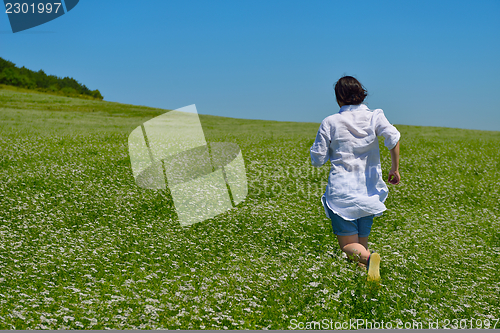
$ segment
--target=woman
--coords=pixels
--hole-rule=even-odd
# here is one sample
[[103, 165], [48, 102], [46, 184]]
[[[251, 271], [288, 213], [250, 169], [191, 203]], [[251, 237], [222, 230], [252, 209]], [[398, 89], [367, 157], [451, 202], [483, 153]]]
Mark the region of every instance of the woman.
[[376, 137], [381, 136], [385, 139], [384, 145], [391, 151], [392, 166], [389, 175], [389, 183], [398, 184], [400, 180], [399, 167], [399, 145], [400, 133], [386, 118], [381, 109], [370, 110], [363, 102], [367, 95], [366, 91], [358, 80], [350, 76], [344, 76], [335, 84], [335, 92], [340, 111], [324, 119], [320, 126], [314, 143], [310, 150], [311, 158], [313, 166], [319, 167], [331, 160], [331, 168], [327, 187], [322, 199], [326, 214], [331, 219], [333, 231], [337, 237], [340, 247], [350, 258], [368, 266], [368, 280], [378, 281], [380, 277], [379, 268], [381, 256], [377, 253], [370, 254], [368, 247], [368, 239], [375, 216], [380, 216], [386, 209], [384, 202], [388, 194], [388, 189], [382, 178], [378, 141]]

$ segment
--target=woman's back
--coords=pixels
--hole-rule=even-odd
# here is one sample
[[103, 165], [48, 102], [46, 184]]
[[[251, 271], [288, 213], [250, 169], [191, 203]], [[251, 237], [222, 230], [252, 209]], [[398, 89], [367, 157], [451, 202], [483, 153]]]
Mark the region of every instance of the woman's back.
[[311, 150], [312, 164], [316, 166], [323, 165], [329, 158], [331, 162], [331, 168], [324, 198], [324, 203], [334, 212], [348, 221], [369, 215], [379, 215], [386, 209], [383, 203], [387, 197], [388, 189], [382, 178], [382, 174], [377, 136], [382, 135], [385, 139], [385, 145], [391, 150], [399, 140], [400, 135], [396, 128], [389, 123], [380, 109], [372, 111], [363, 104], [358, 105], [343, 105], [339, 112], [324, 119], [321, 125], [315, 142]]

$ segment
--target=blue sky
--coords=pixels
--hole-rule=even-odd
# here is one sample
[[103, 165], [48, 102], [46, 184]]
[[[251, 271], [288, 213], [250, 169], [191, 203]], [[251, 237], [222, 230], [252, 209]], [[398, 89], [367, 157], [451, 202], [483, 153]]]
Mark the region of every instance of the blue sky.
[[484, 1], [279, 1], [275, 0], [191, 1], [151, 0], [145, 1], [81, 0], [75, 8], [60, 18], [26, 31], [12, 34], [6, 13], [0, 14], [0, 56], [21, 66], [59, 76], [71, 76], [91, 89], [99, 89], [106, 100], [171, 109], [196, 104], [199, 113], [241, 118], [317, 122], [339, 110], [334, 97], [333, 84], [344, 74], [356, 76], [366, 87], [370, 96], [365, 100], [370, 108], [383, 108], [390, 122], [397, 124], [454, 127], [500, 131], [500, 107], [496, 102], [500, 87], [500, 0]]

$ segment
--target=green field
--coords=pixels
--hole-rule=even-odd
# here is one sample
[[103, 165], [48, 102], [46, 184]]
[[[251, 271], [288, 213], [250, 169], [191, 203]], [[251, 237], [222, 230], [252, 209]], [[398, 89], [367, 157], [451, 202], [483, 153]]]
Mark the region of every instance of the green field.
[[[179, 225], [168, 191], [141, 189], [135, 185], [128, 155], [127, 135], [137, 126], [167, 110], [100, 101], [96, 101], [0, 89], [0, 329], [263, 329], [291, 329], [316, 320], [322, 324], [360, 319], [388, 323], [422, 323], [423, 328], [439, 319], [439, 325], [500, 326], [500, 158], [500, 132], [396, 125], [401, 133], [401, 184], [391, 187], [385, 214], [375, 220], [370, 239], [371, 250], [381, 253], [381, 288], [366, 285], [366, 272], [344, 259], [319, 201], [327, 180], [328, 166], [317, 169], [310, 166], [309, 150], [320, 124], [235, 119], [200, 115], [207, 141], [235, 142], [241, 147], [247, 170], [249, 194], [245, 202], [215, 218], [184, 228]], [[382, 166], [386, 177], [390, 164], [389, 152], [381, 145]]]

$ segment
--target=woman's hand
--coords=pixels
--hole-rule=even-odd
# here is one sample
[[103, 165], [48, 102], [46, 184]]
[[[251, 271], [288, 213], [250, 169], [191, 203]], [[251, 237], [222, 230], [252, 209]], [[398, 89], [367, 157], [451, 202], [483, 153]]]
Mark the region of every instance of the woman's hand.
[[390, 150], [391, 158], [392, 165], [390, 170], [388, 179], [389, 183], [396, 185], [399, 184], [400, 180], [399, 167], [399, 142], [398, 142], [395, 147]]
[[389, 183], [396, 185], [399, 184], [400, 180], [400, 175], [398, 169], [391, 169], [389, 173], [389, 177], [388, 178]]

